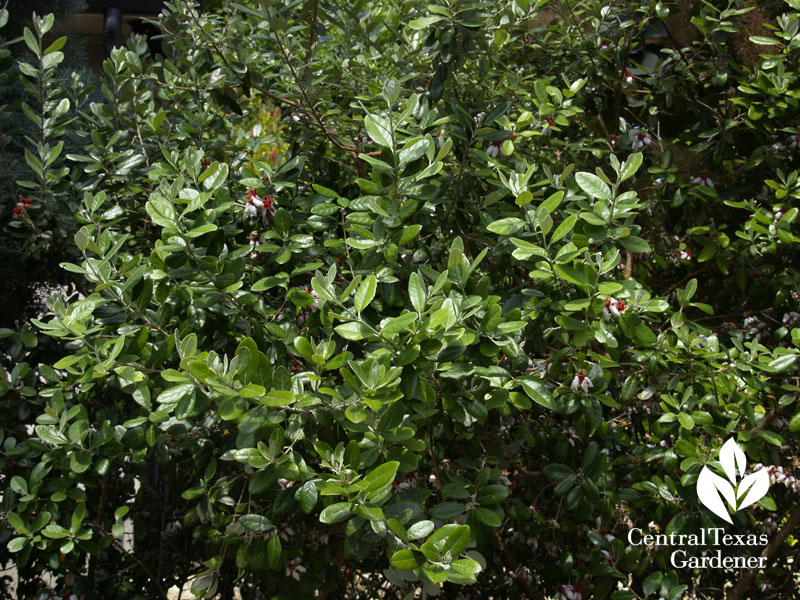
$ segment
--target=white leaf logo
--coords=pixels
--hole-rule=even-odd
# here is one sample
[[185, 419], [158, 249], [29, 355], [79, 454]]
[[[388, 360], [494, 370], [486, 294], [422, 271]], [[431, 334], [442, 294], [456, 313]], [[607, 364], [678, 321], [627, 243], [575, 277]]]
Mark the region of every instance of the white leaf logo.
[[712, 472], [707, 465], [703, 467], [697, 482], [697, 492], [699, 500], [712, 512], [724, 520], [732, 524], [730, 515], [756, 502], [767, 494], [770, 483], [767, 469], [762, 469], [744, 477], [747, 460], [745, 454], [732, 437], [724, 444], [719, 453], [719, 461], [730, 483], [724, 478]]
[[746, 463], [746, 457], [744, 453], [732, 437], [721, 448], [719, 454], [719, 460], [725, 473], [733, 486], [736, 485], [737, 478], [736, 471], [738, 466], [739, 475], [743, 476], [745, 471]]

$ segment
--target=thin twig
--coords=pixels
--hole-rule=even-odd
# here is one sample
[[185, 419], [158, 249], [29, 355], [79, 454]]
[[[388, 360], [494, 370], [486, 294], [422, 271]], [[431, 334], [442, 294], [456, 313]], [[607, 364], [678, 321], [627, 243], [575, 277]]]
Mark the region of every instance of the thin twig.
[[347, 262], [350, 269], [351, 277], [355, 277], [355, 273], [351, 259], [347, 237], [347, 233], [345, 227], [345, 217], [344, 210], [340, 210], [341, 219], [343, 235], [344, 239], [344, 245], [346, 256]]
[[[161, 598], [167, 598], [167, 593], [162, 584], [152, 573], [146, 565], [137, 557], [123, 546], [115, 539], [113, 539], [113, 544], [117, 549], [130, 558], [138, 565], [149, 579], [150, 579], [157, 589]], [[98, 525], [92, 522], [91, 526], [98, 530], [102, 535], [114, 537]]]
[[[232, 67], [218, 44], [211, 34], [206, 31], [199, 22], [193, 10], [188, 10], [189, 13], [198, 29], [206, 36], [224, 65], [233, 73], [237, 73]], [[257, 84], [251, 82], [249, 86], [258, 90], [276, 103], [283, 104], [296, 108], [300, 106], [299, 102], [276, 95], [267, 89], [262, 87]], [[165, 31], [169, 32], [166, 28]]]
[[[385, 53], [382, 48], [371, 39], [369, 35], [361, 26], [358, 19], [358, 15], [354, 14], [352, 9], [345, 1], [345, 7], [343, 7], [347, 13], [355, 22], [356, 26], [368, 45], [373, 49], [379, 53], [381, 57], [392, 64], [396, 69], [401, 70], [400, 64], [390, 56]], [[347, 28], [329, 13], [326, 15], [326, 19], [338, 27], [344, 32], [347, 33]]]
[[[763, 562], [769, 562], [778, 549], [792, 532], [800, 523], [800, 505], [797, 505], [792, 511], [784, 525], [762, 551], [759, 555], [767, 560]], [[739, 600], [745, 597], [745, 593], [752, 583], [759, 569], [755, 568], [743, 573], [735, 585], [731, 588], [726, 596], [726, 600]]]
[[325, 124], [315, 108], [291, 61], [291, 59], [276, 30], [272, 28], [273, 36], [296, 84], [304, 100], [305, 107], [309, 112], [312, 119], [331, 142], [340, 149], [351, 153], [357, 162], [359, 160], [356, 146], [349, 146], [341, 142], [335, 138], [330, 130]]
[[429, 446], [428, 451], [431, 458], [435, 474], [439, 488], [440, 501], [443, 502], [445, 501], [444, 495], [442, 491], [442, 480], [441, 478], [437, 460], [433, 448], [433, 440], [431, 431], [429, 430], [428, 434]]
[[317, 21], [318, 9], [318, 0], [310, 0], [313, 4], [313, 13], [309, 25], [309, 33], [307, 41], [306, 53], [304, 61], [305, 68], [304, 77], [308, 81], [310, 74], [310, 65], [313, 55], [313, 49], [316, 38], [314, 27]]
[[[516, 573], [520, 565], [503, 540], [499, 530], [495, 530], [497, 542], [505, 563], [509, 566], [512, 573]], [[527, 596], [532, 600], [544, 600], [544, 596], [532, 584], [525, 576], [525, 574], [519, 577], [514, 577], [515, 582], [519, 585]]]
[[4, 131], [1, 123], [0, 125], [0, 149], [2, 152], [2, 159], [4, 167], [6, 174], [7, 182], [9, 187], [10, 197], [12, 200], [15, 198], [15, 194], [12, 180], [11, 175], [10, 167], [8, 162], [6, 148], [6, 144], [2, 141], [4, 138]]
[[[103, 478], [101, 486], [101, 492], [98, 507], [98, 511], [95, 523], [98, 527], [102, 525], [108, 497], [108, 486], [109, 476], [107, 471]], [[95, 573], [97, 554], [92, 554], [89, 561], [88, 572], [88, 580], [94, 580], [95, 576]]]

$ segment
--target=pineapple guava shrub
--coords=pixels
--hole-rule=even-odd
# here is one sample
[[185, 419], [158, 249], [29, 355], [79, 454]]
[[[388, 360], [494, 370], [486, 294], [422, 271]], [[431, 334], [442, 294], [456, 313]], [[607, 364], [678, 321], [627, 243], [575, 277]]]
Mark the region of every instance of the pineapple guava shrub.
[[[99, 83], [104, 100], [85, 104], [51, 74], [62, 47], [44, 43], [49, 21], [36, 16], [24, 40], [31, 53], [19, 70], [31, 83], [26, 116], [47, 126], [30, 143], [31, 180], [16, 182], [28, 195], [7, 227], [37, 251], [56, 256], [72, 287], [50, 295], [42, 315], [4, 331], [2, 493], [4, 558], [17, 564], [24, 594], [41, 594], [45, 573], [60, 597], [165, 598], [169, 586], [186, 584], [199, 597], [300, 598], [702, 598], [789, 597], [796, 582], [798, 381], [797, 214], [797, 3], [680, 4], [571, 2], [340, 4], [312, 1], [236, 3], [205, 13], [189, 2], [168, 3], [159, 20], [163, 55], [152, 58], [142, 37], [111, 53]], [[716, 505], [697, 496], [700, 475], [715, 482]], [[741, 569], [707, 562], [720, 554], [752, 560]], [[263, 127], [264, 105], [282, 120]], [[77, 147], [63, 154], [60, 138], [70, 135]], [[762, 35], [750, 34], [754, 14], [760, 15]], [[709, 530], [730, 536], [720, 546]]]

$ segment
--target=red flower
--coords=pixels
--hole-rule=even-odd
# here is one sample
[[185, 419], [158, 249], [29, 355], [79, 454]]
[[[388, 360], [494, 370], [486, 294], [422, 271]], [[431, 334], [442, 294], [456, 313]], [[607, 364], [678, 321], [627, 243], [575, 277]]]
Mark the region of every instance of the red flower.
[[263, 199], [264, 205], [264, 210], [270, 213], [270, 215], [274, 215], [276, 211], [275, 203], [275, 199], [272, 195], [268, 195]]
[[498, 140], [491, 142], [486, 151], [490, 157], [495, 158], [499, 155], [501, 147], [503, 142]]
[[26, 197], [21, 197], [20, 200], [19, 204], [26, 208], [31, 208], [32, 206], [32, 202], [30, 198]]
[[12, 212], [12, 216], [15, 220], [16, 219], [21, 217], [23, 213], [23, 209], [21, 205], [17, 204], [19, 205], [15, 206]]
[[571, 383], [571, 388], [573, 392], [577, 393], [578, 389], [582, 389], [584, 393], [588, 393], [589, 388], [593, 388], [593, 383], [583, 370], [579, 370], [574, 378]]
[[606, 321], [610, 320], [612, 315], [617, 318], [620, 317], [620, 313], [624, 311], [627, 307], [627, 306], [624, 300], [617, 300], [612, 297], [607, 297], [604, 304], [603, 314]]
[[258, 195], [256, 189], [252, 189], [247, 192], [247, 198], [245, 206], [245, 215], [256, 216], [259, 210], [263, 210], [264, 203], [262, 199]]
[[202, 164], [202, 167], [206, 167], [210, 165], [210, 160], [208, 159], [204, 159], [201, 164]]

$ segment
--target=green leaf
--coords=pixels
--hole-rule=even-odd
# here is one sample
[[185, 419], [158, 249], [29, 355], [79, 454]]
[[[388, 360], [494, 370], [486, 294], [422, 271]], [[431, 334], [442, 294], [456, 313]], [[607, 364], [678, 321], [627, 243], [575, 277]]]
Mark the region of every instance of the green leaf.
[[28, 487], [27, 482], [22, 476], [16, 475], [11, 478], [10, 485], [11, 489], [18, 494], [22, 496], [28, 495]]
[[393, 148], [391, 127], [388, 122], [383, 118], [374, 114], [370, 114], [365, 117], [365, 126], [368, 134], [371, 139], [380, 145], [391, 149]]
[[430, 516], [436, 519], [443, 520], [449, 520], [459, 516], [465, 511], [465, 505], [460, 503], [450, 502], [445, 502], [437, 505], [430, 512]]
[[416, 523], [409, 527], [407, 531], [407, 536], [410, 540], [423, 538], [429, 535], [435, 528], [433, 521], [428, 520], [424, 520]]
[[582, 298], [565, 303], [563, 307], [565, 311], [573, 312], [581, 310], [589, 306], [591, 302], [591, 298]]
[[402, 230], [401, 236], [397, 243], [398, 245], [402, 246], [413, 240], [419, 233], [423, 227], [420, 225], [409, 225]]
[[318, 271], [311, 281], [312, 288], [319, 298], [325, 301], [335, 303], [336, 299], [333, 294], [330, 284], [326, 280]]
[[375, 497], [380, 495], [386, 488], [390, 486], [395, 477], [400, 463], [397, 461], [390, 461], [375, 468], [364, 478], [363, 483], [365, 486], [365, 491], [368, 497]]
[[38, 57], [42, 56], [41, 55], [41, 49], [39, 45], [38, 41], [31, 30], [27, 27], [25, 27], [23, 33], [24, 40], [29, 49]]
[[475, 576], [482, 571], [482, 566], [478, 561], [471, 558], [465, 558], [453, 561], [450, 565], [450, 568], [461, 576], [467, 578], [467, 582], [464, 583], [475, 582]]
[[342, 337], [351, 341], [357, 341], [374, 334], [371, 328], [364, 324], [359, 322], [351, 322], [336, 326], [333, 330]]
[[650, 247], [647, 241], [637, 236], [627, 236], [618, 240], [621, 246], [630, 251], [636, 253], [644, 253], [650, 251]]
[[574, 227], [578, 217], [573, 214], [563, 221], [556, 229], [553, 233], [550, 239], [550, 245], [560, 240], [564, 237], [571, 232]]
[[[24, 522], [21, 517], [17, 513], [13, 512], [8, 512], [6, 516], [9, 523], [18, 533], [25, 534], [29, 533], [29, 529]], [[21, 493], [21, 495], [27, 495], [27, 491], [22, 493], [15, 489], [16, 493]]]
[[643, 159], [642, 153], [638, 152], [637, 153], [630, 155], [621, 168], [618, 183], [621, 183], [635, 174], [641, 166]]
[[492, 510], [482, 507], [478, 507], [473, 510], [475, 515], [482, 524], [490, 527], [497, 528], [501, 526], [503, 519], [499, 514]]
[[356, 423], [362, 423], [369, 417], [370, 413], [364, 405], [360, 404], [355, 404], [347, 407], [345, 411], [345, 415], [351, 422]]
[[223, 163], [214, 163], [208, 167], [210, 169], [216, 165], [218, 167], [205, 179], [201, 178], [204, 188], [208, 190], [215, 190], [223, 185], [228, 177], [229, 169], [227, 164]]
[[693, 278], [686, 284], [685, 291], [685, 297], [687, 302], [691, 300], [695, 293], [697, 289], [697, 280]]
[[420, 30], [425, 29], [436, 23], [446, 20], [447, 19], [443, 16], [436, 15], [438, 16], [431, 16], [419, 18], [412, 20], [408, 23], [408, 27], [414, 30]]
[[10, 553], [15, 553], [21, 551], [24, 547], [27, 541], [28, 537], [18, 537], [11, 539], [7, 545], [7, 548]]
[[540, 206], [545, 209], [550, 213], [554, 212], [560, 204], [564, 196], [564, 191], [562, 190], [554, 193], [542, 202]]
[[413, 570], [423, 565], [425, 561], [425, 558], [423, 554], [417, 551], [409, 549], [404, 549], [398, 551], [393, 554], [390, 560], [391, 566], [399, 570]]
[[184, 499], [189, 500], [193, 500], [201, 497], [206, 494], [206, 489], [200, 485], [196, 487], [190, 488], [184, 491], [181, 496]]
[[441, 562], [444, 558], [447, 553], [451, 560], [460, 554], [466, 547], [470, 539], [470, 529], [467, 525], [447, 524], [442, 527], [438, 530], [422, 545], [420, 549], [427, 559], [436, 562]]
[[790, 421], [789, 426], [790, 432], [794, 433], [800, 430], [800, 411], [794, 415]]
[[156, 402], [162, 404], [176, 404], [185, 396], [194, 390], [194, 385], [189, 383], [184, 384], [180, 384], [167, 389], [161, 392], [157, 397]]
[[408, 292], [413, 307], [419, 314], [423, 314], [426, 304], [426, 292], [421, 282], [420, 276], [416, 272], [412, 272], [409, 277]]
[[529, 380], [525, 379], [519, 379], [520, 382], [527, 395], [538, 404], [548, 409], [552, 410], [553, 408], [552, 395], [550, 391], [542, 381], [537, 379], [533, 379]]
[[643, 591], [646, 596], [653, 594], [660, 591], [662, 585], [663, 575], [660, 571], [656, 571], [647, 576], [643, 583]]
[[295, 492], [294, 497], [299, 503], [303, 512], [307, 514], [312, 511], [318, 500], [318, 491], [315, 482], [313, 480], [308, 481]]
[[267, 543], [267, 555], [269, 567], [272, 569], [276, 569], [280, 563], [281, 554], [282, 552], [282, 546], [279, 535], [272, 535]]
[[283, 277], [275, 276], [269, 276], [258, 280], [258, 281], [253, 284], [251, 291], [255, 292], [264, 291], [280, 285], [286, 285], [287, 278]]
[[70, 532], [62, 526], [55, 524], [51, 524], [42, 529], [42, 534], [46, 537], [53, 539], [61, 539], [66, 538], [70, 536]]
[[354, 301], [354, 305], [359, 314], [366, 308], [375, 296], [377, 284], [377, 278], [373, 275], [369, 275], [361, 284], [355, 295]]
[[405, 330], [411, 325], [417, 321], [418, 316], [416, 312], [407, 312], [397, 317], [391, 318], [386, 321], [381, 330], [382, 335], [389, 337], [395, 334]]
[[774, 38], [763, 36], [757, 36], [749, 36], [749, 41], [754, 44], [759, 45], [781, 45], [780, 41]]
[[703, 246], [703, 247], [697, 259], [699, 263], [708, 261], [715, 255], [717, 251], [717, 247], [715, 243], [711, 242]]
[[262, 515], [256, 514], [246, 514], [239, 518], [239, 523], [246, 529], [257, 534], [262, 534], [274, 528], [274, 526], [268, 518]]
[[512, 235], [518, 232], [524, 228], [525, 222], [521, 219], [513, 217], [496, 220], [487, 227], [488, 230], [499, 235]]
[[322, 523], [333, 524], [341, 522], [347, 519], [352, 514], [352, 504], [347, 502], [340, 502], [328, 506], [322, 511], [319, 518]]
[[586, 172], [578, 172], [575, 176], [578, 186], [588, 195], [592, 198], [604, 200], [608, 202], [612, 202], [612, 193], [610, 187], [601, 178], [594, 174]]
[[72, 452], [70, 456], [70, 469], [75, 473], [83, 473], [91, 466], [91, 453], [87, 450], [78, 450]]
[[276, 232], [282, 236], [286, 235], [291, 231], [292, 225], [292, 218], [289, 212], [284, 208], [279, 208], [276, 212], [273, 218], [273, 222]]
[[386, 519], [386, 523], [394, 534], [401, 540], [407, 543], [409, 539], [405, 527], [396, 519], [391, 517]]
[[50, 69], [55, 67], [60, 64], [64, 60], [64, 56], [63, 52], [57, 51], [43, 57], [41, 62], [44, 69]]
[[678, 413], [678, 419], [682, 427], [686, 429], [691, 431], [694, 427], [695, 423], [693, 418], [689, 414], [683, 413]]
[[35, 429], [37, 435], [46, 443], [58, 446], [64, 444], [68, 441], [62, 432], [53, 427], [38, 425]]
[[330, 198], [334, 199], [339, 198], [339, 194], [333, 190], [329, 188], [322, 186], [318, 184], [312, 184], [313, 189], [318, 193], [326, 198]]
[[757, 436], [765, 440], [775, 446], [779, 447], [785, 444], [783, 437], [776, 433], [772, 431], [764, 429], [766, 430], [759, 430], [753, 431]]
[[787, 353], [777, 357], [768, 363], [769, 370], [778, 373], [785, 371], [797, 360], [799, 354], [793, 353]]
[[400, 163], [405, 164], [411, 163], [425, 155], [428, 149], [432, 144], [429, 139], [422, 138], [404, 146], [399, 153], [399, 157]]
[[493, 484], [482, 487], [477, 491], [476, 500], [481, 506], [487, 506], [499, 504], [509, 496], [509, 488], [501, 484]]
[[158, 225], [165, 228], [174, 228], [175, 220], [175, 212], [173, 204], [157, 193], [153, 193], [146, 205], [146, 210], [152, 221]]
[[186, 235], [190, 238], [196, 238], [208, 233], [212, 232], [217, 230], [217, 225], [210, 223], [206, 223], [190, 230]]
[[[56, 107], [53, 112], [53, 117], [58, 118], [64, 115], [69, 110], [70, 106], [70, 102], [68, 98], [62, 98]], [[56, 159], [52, 157], [55, 153], [55, 151], [48, 161], [49, 165]], [[60, 149], [59, 152], [60, 155]]]
[[560, 481], [572, 476], [575, 474], [574, 470], [569, 467], [568, 466], [556, 463], [552, 463], [544, 467], [543, 471], [546, 476], [556, 481]]
[[482, 125], [485, 127], [491, 124], [506, 113], [511, 107], [511, 103], [507, 101], [502, 101], [500, 103], [487, 113], [483, 120]]
[[556, 264], [554, 267], [555, 271], [559, 278], [571, 283], [578, 285], [585, 288], [590, 288], [591, 285], [582, 272], [575, 268], [567, 265]]
[[292, 391], [286, 390], [271, 390], [261, 399], [261, 403], [267, 406], [275, 407], [282, 406], [287, 406], [292, 404], [298, 400]]
[[71, 519], [71, 534], [77, 534], [83, 522], [88, 515], [88, 510], [85, 502], [79, 502], [75, 507]]

